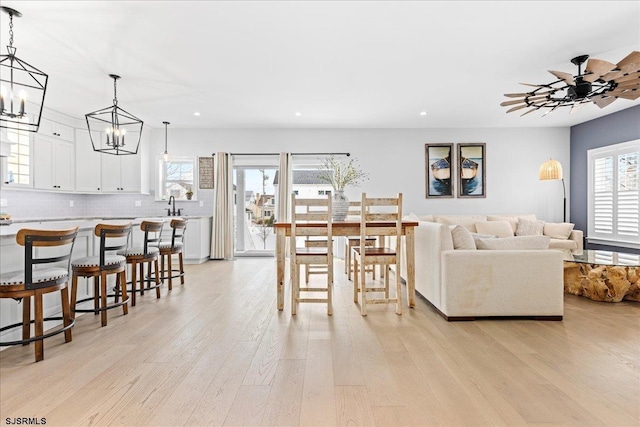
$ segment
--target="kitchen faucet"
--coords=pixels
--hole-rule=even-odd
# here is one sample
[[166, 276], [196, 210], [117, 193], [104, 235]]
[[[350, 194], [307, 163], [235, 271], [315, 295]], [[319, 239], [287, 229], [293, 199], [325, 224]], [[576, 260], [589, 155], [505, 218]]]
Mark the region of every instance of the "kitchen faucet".
[[181, 215], [180, 208], [179, 208], [176, 213], [175, 202], [175, 198], [173, 195], [169, 197], [169, 201], [168, 203], [169, 205], [173, 205], [173, 209], [167, 209], [167, 215], [170, 216], [179, 216]]

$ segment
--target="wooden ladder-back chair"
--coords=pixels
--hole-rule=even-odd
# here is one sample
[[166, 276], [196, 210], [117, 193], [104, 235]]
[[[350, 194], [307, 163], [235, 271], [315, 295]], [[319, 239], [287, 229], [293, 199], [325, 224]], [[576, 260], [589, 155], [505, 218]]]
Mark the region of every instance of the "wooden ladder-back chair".
[[[160, 251], [160, 278], [164, 283], [164, 279], [168, 279], [168, 289], [172, 291], [172, 278], [180, 278], [180, 283], [184, 286], [184, 265], [183, 258], [184, 234], [186, 230], [187, 221], [183, 219], [171, 219], [170, 226], [172, 230], [171, 240], [161, 241], [157, 244]], [[179, 268], [174, 270], [172, 263], [172, 255], [178, 255]], [[166, 269], [165, 267], [166, 260]]]
[[[95, 228], [94, 233], [100, 240], [99, 255], [77, 259], [72, 262], [73, 278], [72, 277], [71, 309], [72, 313], [81, 312], [92, 312], [96, 315], [101, 313], [101, 326], [107, 326], [107, 310], [122, 306], [123, 315], [128, 314], [128, 306], [129, 298], [126, 283], [126, 257], [112, 253], [128, 247], [131, 233], [131, 223], [122, 225], [98, 224]], [[93, 297], [77, 300], [78, 277], [94, 277], [94, 290]], [[114, 295], [115, 299], [113, 303], [108, 304], [106, 299], [110, 296], [107, 292], [107, 277], [112, 274], [116, 274], [116, 291]], [[77, 309], [77, 303], [94, 300], [94, 309]], [[123, 301], [118, 301], [121, 294]]]
[[[69, 263], [78, 229], [78, 227], [66, 229], [48, 230], [20, 229], [16, 236], [17, 243], [25, 248], [24, 266], [22, 270], [0, 274], [0, 298], [12, 298], [22, 302], [23, 321], [0, 328], [1, 332], [22, 326], [22, 339], [12, 341], [0, 342], [0, 346], [4, 346], [20, 344], [25, 345], [35, 341], [35, 362], [44, 360], [44, 339], [63, 332], [65, 336], [65, 342], [72, 342], [72, 333], [71, 329], [75, 323], [71, 316], [69, 302], [68, 284], [69, 280]], [[60, 291], [62, 317], [43, 317], [43, 294]], [[44, 321], [63, 321], [62, 327], [44, 334]], [[31, 321], [31, 297], [34, 301], [34, 319]], [[34, 335], [31, 336], [31, 323], [34, 323]], [[59, 263], [66, 261], [66, 265], [60, 267]]]
[[[332, 210], [330, 194], [326, 198], [318, 199], [296, 198], [295, 192], [291, 195], [291, 232], [290, 251], [292, 294], [292, 314], [296, 315], [298, 303], [327, 303], [327, 315], [332, 315], [333, 254], [332, 235]], [[327, 287], [300, 287], [300, 269], [301, 265], [326, 265]], [[324, 238], [324, 245], [297, 247], [296, 238], [302, 237], [306, 238], [313, 235], [316, 242]], [[326, 298], [300, 298], [300, 292], [326, 292]]]
[[[345, 239], [345, 273], [347, 276], [348, 280], [352, 280], [353, 264], [351, 260], [351, 253], [353, 248], [360, 245], [360, 237], [353, 237], [347, 236]], [[352, 219], [357, 217], [358, 222], [360, 220], [361, 212], [361, 201], [350, 201], [347, 217]], [[371, 247], [376, 246], [377, 239], [373, 236], [365, 238], [365, 245]], [[373, 279], [375, 281], [375, 269], [372, 265], [367, 271], [372, 273]]]
[[[140, 228], [144, 233], [144, 238], [142, 246], [129, 247], [118, 251], [117, 254], [125, 256], [127, 264], [131, 265], [131, 281], [126, 284], [131, 284], [131, 305], [136, 306], [136, 293], [139, 292], [143, 296], [145, 289], [145, 282], [148, 283], [147, 291], [156, 288], [156, 296], [160, 299], [160, 290], [159, 255], [160, 251], [156, 245], [160, 242], [163, 226], [163, 221], [144, 221], [140, 224]], [[140, 288], [137, 290], [137, 270], [139, 267], [139, 276]], [[148, 275], [145, 279], [144, 272], [144, 267], [146, 263], [148, 266]], [[152, 277], [151, 271], [152, 265], [154, 266], [155, 273]], [[156, 282], [152, 287], [151, 283], [152, 280]]]
[[[360, 246], [353, 248], [352, 254], [354, 266], [354, 302], [358, 302], [358, 292], [361, 296], [361, 312], [363, 316], [367, 315], [367, 304], [383, 304], [395, 302], [397, 314], [402, 314], [401, 299], [401, 281], [400, 277], [402, 222], [402, 194], [400, 193], [394, 198], [367, 198], [366, 193], [362, 193], [361, 206], [362, 204]], [[365, 276], [365, 269], [366, 265], [385, 265], [384, 287], [367, 287]], [[388, 228], [389, 233], [383, 234], [396, 236], [394, 248], [382, 247], [365, 247], [366, 237], [380, 234], [380, 227]], [[395, 298], [390, 298], [388, 265], [396, 265], [395, 279], [396, 285], [396, 291]], [[367, 299], [367, 294], [374, 292], [379, 293], [384, 291], [384, 298]]]

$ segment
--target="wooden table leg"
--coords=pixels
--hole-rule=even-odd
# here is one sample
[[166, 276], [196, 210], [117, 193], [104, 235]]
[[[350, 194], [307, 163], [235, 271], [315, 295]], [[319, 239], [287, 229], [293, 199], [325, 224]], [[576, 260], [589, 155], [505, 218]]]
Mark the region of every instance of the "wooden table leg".
[[405, 237], [406, 251], [407, 261], [406, 259], [407, 271], [407, 299], [409, 307], [415, 307], [415, 232], [414, 227], [407, 227]]
[[284, 310], [284, 291], [285, 269], [286, 236], [284, 228], [276, 228], [276, 250], [277, 272], [277, 306], [278, 310]]

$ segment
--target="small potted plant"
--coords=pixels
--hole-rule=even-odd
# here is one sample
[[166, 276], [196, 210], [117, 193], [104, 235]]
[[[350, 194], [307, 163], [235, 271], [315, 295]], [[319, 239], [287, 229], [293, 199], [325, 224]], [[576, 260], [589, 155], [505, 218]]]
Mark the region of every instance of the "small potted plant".
[[349, 206], [349, 201], [344, 192], [345, 187], [350, 186], [359, 186], [362, 181], [368, 179], [368, 174], [362, 171], [356, 159], [352, 158], [347, 161], [339, 160], [332, 155], [324, 159], [320, 167], [319, 179], [328, 183], [333, 187], [332, 203], [333, 217], [334, 221], [345, 221]]
[[186, 186], [186, 193], [185, 193], [187, 200], [191, 200], [193, 196], [193, 192], [190, 186]]

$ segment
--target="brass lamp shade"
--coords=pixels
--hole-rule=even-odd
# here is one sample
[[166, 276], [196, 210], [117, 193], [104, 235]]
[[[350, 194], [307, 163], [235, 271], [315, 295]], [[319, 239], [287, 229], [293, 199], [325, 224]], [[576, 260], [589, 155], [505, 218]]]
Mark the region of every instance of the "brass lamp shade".
[[551, 159], [541, 164], [539, 171], [539, 180], [559, 180], [563, 179], [563, 169], [561, 164], [556, 160]]

